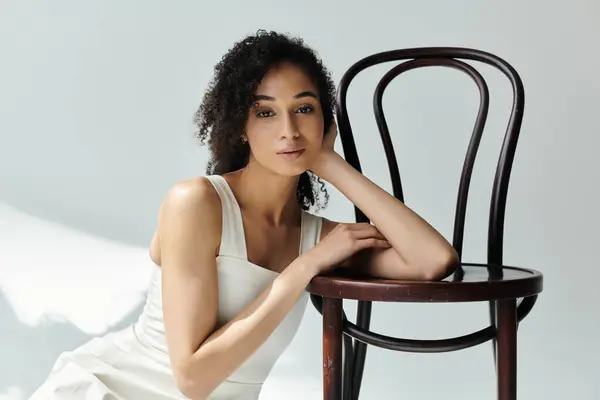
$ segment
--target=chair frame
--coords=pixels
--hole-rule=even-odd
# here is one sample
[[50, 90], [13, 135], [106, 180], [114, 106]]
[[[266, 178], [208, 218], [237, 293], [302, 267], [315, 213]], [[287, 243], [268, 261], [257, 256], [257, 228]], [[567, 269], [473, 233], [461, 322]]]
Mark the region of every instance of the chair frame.
[[[339, 271], [314, 278], [308, 288], [313, 305], [323, 315], [323, 356], [324, 400], [358, 400], [368, 344], [397, 351], [428, 353], [455, 351], [492, 341], [497, 368], [499, 400], [515, 400], [517, 391], [516, 376], [516, 343], [518, 323], [530, 313], [543, 287], [543, 276], [539, 271], [503, 265], [504, 221], [509, 180], [523, 117], [525, 100], [523, 83], [518, 73], [508, 62], [493, 54], [475, 49], [455, 47], [424, 47], [386, 51], [363, 58], [350, 67], [342, 77], [338, 90], [336, 106], [339, 132], [345, 158], [357, 171], [362, 172], [346, 106], [347, 93], [351, 82], [361, 71], [378, 64], [394, 61], [405, 61], [391, 69], [380, 81], [375, 90], [373, 105], [377, 124], [384, 147], [395, 198], [405, 202], [396, 157], [382, 107], [383, 93], [391, 81], [402, 73], [417, 68], [434, 66], [449, 67], [466, 73], [478, 86], [480, 94], [480, 106], [463, 165], [457, 199], [452, 243], [462, 262], [453, 274], [441, 282], [388, 281], [355, 276]], [[489, 105], [489, 91], [485, 80], [477, 70], [461, 60], [482, 62], [498, 69], [509, 79], [513, 92], [513, 102], [505, 137], [501, 148], [492, 189], [488, 230], [487, 263], [463, 263], [462, 258], [465, 219], [469, 188], [473, 167], [487, 117]], [[445, 302], [488, 301], [491, 325], [471, 334], [444, 340], [414, 340], [394, 338], [369, 331], [372, 301], [415, 302]], [[358, 300], [356, 324], [348, 321], [343, 310], [343, 298]], [[466, 270], [488, 270], [485, 279], [471, 279]], [[356, 222], [369, 222], [367, 216], [355, 207]], [[342, 371], [342, 354], [345, 350], [345, 363]]]

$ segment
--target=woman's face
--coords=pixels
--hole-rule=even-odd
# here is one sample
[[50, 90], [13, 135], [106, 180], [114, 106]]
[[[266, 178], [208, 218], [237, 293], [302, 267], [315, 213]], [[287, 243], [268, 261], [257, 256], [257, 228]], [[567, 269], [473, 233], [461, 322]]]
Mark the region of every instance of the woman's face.
[[288, 176], [296, 176], [309, 169], [321, 149], [324, 130], [323, 115], [317, 89], [309, 77], [299, 68], [289, 63], [284, 63], [272, 69], [267, 73], [255, 92], [255, 103], [249, 112], [245, 135], [251, 149], [250, 160], [255, 161], [275, 173]]

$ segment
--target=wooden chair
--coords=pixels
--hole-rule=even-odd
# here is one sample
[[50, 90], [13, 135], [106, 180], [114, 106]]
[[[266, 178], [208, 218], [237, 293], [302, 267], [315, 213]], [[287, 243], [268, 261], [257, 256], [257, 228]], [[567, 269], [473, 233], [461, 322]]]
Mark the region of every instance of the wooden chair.
[[[385, 74], [375, 89], [374, 108], [377, 123], [384, 146], [395, 197], [404, 202], [399, 170], [382, 107], [383, 92], [391, 81], [402, 73], [416, 68], [432, 66], [449, 67], [464, 72], [474, 80], [480, 90], [480, 107], [464, 162], [458, 191], [453, 238], [453, 245], [461, 258], [461, 266], [450, 276], [440, 282], [390, 281], [354, 276], [338, 270], [328, 275], [315, 277], [308, 287], [314, 305], [323, 316], [323, 388], [325, 400], [358, 400], [368, 344], [396, 351], [427, 353], [455, 351], [471, 347], [492, 340], [497, 373], [497, 391], [499, 400], [515, 400], [517, 391], [516, 371], [517, 365], [517, 325], [531, 311], [543, 286], [543, 274], [534, 270], [503, 265], [503, 232], [506, 200], [510, 174], [524, 111], [524, 88], [518, 73], [510, 64], [495, 55], [475, 49], [434, 47], [394, 50], [371, 55], [353, 64], [340, 81], [337, 103], [338, 127], [346, 160], [360, 172], [361, 168], [346, 108], [346, 96], [351, 81], [363, 70], [377, 64], [394, 61], [404, 61]], [[466, 263], [462, 261], [462, 252], [466, 209], [470, 180], [477, 151], [487, 117], [489, 98], [488, 85], [478, 71], [460, 59], [482, 62], [497, 68], [509, 78], [513, 91], [513, 106], [501, 150], [492, 189], [489, 217], [487, 259], [485, 263]], [[468, 335], [442, 340], [411, 340], [391, 337], [369, 331], [372, 301], [401, 302], [490, 302], [490, 326]], [[343, 299], [358, 300], [356, 324], [347, 320], [343, 311]], [[368, 222], [367, 217], [356, 207], [356, 222]], [[344, 347], [346, 357], [342, 371], [342, 354]]]

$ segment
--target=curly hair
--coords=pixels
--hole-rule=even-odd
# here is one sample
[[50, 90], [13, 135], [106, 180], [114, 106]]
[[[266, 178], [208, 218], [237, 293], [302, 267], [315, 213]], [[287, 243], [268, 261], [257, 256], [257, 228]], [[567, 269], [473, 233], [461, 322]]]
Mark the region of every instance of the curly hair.
[[[335, 88], [331, 75], [313, 50], [304, 44], [303, 39], [275, 32], [260, 30], [256, 34], [248, 36], [237, 42], [214, 67], [214, 75], [207, 88], [200, 106], [195, 115], [194, 122], [197, 128], [196, 135], [203, 146], [208, 139], [210, 158], [207, 168], [207, 174], [222, 174], [240, 169], [247, 165], [249, 158], [249, 146], [241, 141], [256, 89], [270, 69], [283, 62], [290, 62], [303, 70], [312, 80], [317, 88], [322, 109], [325, 127], [329, 127], [334, 120]], [[296, 193], [297, 202], [304, 211], [311, 207], [322, 208], [326, 206], [329, 197], [324, 182], [309, 170], [300, 175]], [[319, 205], [320, 193], [324, 194], [325, 199]]]

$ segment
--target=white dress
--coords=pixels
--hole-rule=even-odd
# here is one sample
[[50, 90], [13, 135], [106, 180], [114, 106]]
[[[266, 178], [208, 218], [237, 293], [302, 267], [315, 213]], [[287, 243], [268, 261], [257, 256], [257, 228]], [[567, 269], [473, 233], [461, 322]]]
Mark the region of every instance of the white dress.
[[[136, 323], [127, 328], [95, 338], [80, 347], [60, 355], [47, 379], [30, 398], [36, 400], [64, 400], [68, 399], [105, 400], [158, 400], [187, 398], [177, 389], [170, 365], [164, 331], [161, 291], [161, 269], [156, 265], [143, 312]], [[267, 285], [277, 277], [277, 273], [248, 262], [240, 208], [230, 188], [224, 178], [218, 175], [208, 177], [221, 198], [223, 214], [223, 225], [220, 252], [217, 257], [219, 298], [218, 307], [218, 326], [222, 325], [237, 315], [245, 306], [259, 295]], [[257, 400], [262, 386], [277, 360], [295, 336], [307, 304], [308, 292], [304, 293], [291, 311], [263, 345], [236, 371], [210, 395], [209, 400]], [[318, 242], [321, 232], [322, 218], [303, 211], [299, 254], [305, 252]]]

